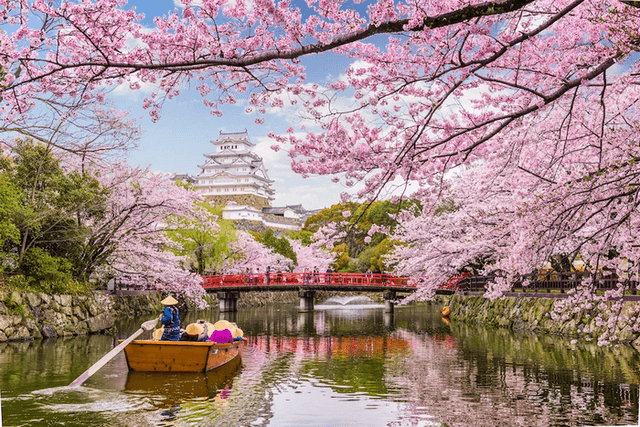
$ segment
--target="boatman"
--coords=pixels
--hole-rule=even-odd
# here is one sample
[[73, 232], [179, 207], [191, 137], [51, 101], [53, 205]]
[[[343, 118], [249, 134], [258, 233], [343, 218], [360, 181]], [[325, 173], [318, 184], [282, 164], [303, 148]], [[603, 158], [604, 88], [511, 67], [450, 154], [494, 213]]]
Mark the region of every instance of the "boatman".
[[177, 341], [180, 339], [180, 315], [176, 306], [178, 302], [174, 297], [168, 296], [160, 302], [165, 306], [163, 313], [159, 318], [164, 327], [164, 331], [160, 340]]

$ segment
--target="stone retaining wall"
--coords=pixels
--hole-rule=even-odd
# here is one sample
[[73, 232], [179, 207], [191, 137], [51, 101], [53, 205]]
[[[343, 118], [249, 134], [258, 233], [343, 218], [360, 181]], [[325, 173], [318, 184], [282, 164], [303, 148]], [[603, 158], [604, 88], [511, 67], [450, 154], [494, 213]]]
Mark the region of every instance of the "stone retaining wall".
[[[539, 333], [548, 333], [589, 340], [595, 340], [607, 330], [608, 313], [600, 313], [595, 309], [589, 312], [579, 311], [575, 313], [568, 313], [565, 320], [553, 320], [550, 315], [554, 311], [555, 298], [506, 297], [492, 301], [482, 296], [473, 296], [453, 295], [451, 296], [437, 296], [437, 304], [449, 306], [451, 310], [450, 318], [455, 320], [486, 325], [505, 327], [515, 330], [521, 330]], [[640, 321], [617, 321], [614, 333], [620, 343], [631, 344], [640, 350]], [[623, 306], [620, 315], [622, 319], [628, 318], [633, 319], [639, 303], [635, 301], [626, 301]], [[604, 322], [599, 322], [595, 319], [598, 314], [602, 314]]]
[[114, 326], [113, 312], [125, 317], [150, 313], [158, 313], [162, 311], [161, 294], [143, 295], [134, 297], [112, 296], [96, 292], [86, 296], [56, 295], [51, 295], [43, 293], [29, 293], [13, 291], [0, 291], [0, 341], [11, 341], [63, 337], [96, 333], [110, 331]]

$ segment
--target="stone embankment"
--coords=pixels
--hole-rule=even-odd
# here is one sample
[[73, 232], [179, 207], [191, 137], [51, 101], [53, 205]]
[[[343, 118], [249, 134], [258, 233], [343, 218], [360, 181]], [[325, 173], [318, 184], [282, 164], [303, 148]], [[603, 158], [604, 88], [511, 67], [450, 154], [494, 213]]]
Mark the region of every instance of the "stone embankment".
[[[587, 311], [581, 310], [569, 313], [559, 313], [566, 315], [554, 320], [551, 315], [554, 310], [554, 305], [557, 300], [553, 298], [511, 297], [506, 297], [492, 301], [482, 296], [460, 295], [438, 296], [438, 303], [447, 306], [451, 309], [451, 319], [478, 324], [504, 327], [517, 330], [554, 334], [582, 339], [595, 340], [606, 332], [615, 335], [618, 342], [632, 344], [635, 348], [640, 349], [640, 319], [637, 319], [639, 307], [639, 303], [635, 301], [626, 301], [619, 313], [612, 313], [595, 309]], [[614, 330], [609, 330], [609, 321], [611, 316], [616, 316]]]
[[113, 296], [103, 294], [98, 292], [83, 296], [59, 295], [50, 295], [43, 293], [29, 293], [13, 291], [0, 291], [0, 342], [22, 340], [63, 337], [111, 331], [114, 327], [114, 313], [122, 317], [126, 317], [150, 313], [158, 313], [162, 311], [161, 294], [140, 295], [135, 297]]

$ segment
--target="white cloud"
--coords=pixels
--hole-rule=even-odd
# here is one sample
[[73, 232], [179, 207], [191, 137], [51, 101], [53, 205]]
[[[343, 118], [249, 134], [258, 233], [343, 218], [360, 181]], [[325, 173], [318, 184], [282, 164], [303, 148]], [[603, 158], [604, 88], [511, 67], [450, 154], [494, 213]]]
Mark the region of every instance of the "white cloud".
[[[203, 5], [203, 1], [201, 0], [193, 0], [188, 4], [191, 6], [195, 6], [202, 7]], [[180, 8], [184, 8], [185, 6], [185, 4], [181, 1], [183, 0], [173, 0], [174, 6]]]
[[[203, 0], [193, 0], [189, 2], [189, 6], [194, 7], [203, 7]], [[247, 11], [253, 10], [254, 4], [254, 0], [245, 0]], [[185, 4], [180, 0], [173, 0], [174, 6], [178, 8], [185, 8]], [[236, 4], [236, 0], [227, 0], [223, 5], [223, 7], [228, 7]]]
[[[119, 96], [126, 97], [130, 98], [134, 100], [138, 100], [141, 94], [142, 95], [146, 96], [159, 91], [159, 85], [147, 82], [143, 82], [138, 78], [134, 75], [128, 77], [127, 81], [126, 81], [119, 85], [113, 90], [113, 94]], [[133, 85], [140, 87], [137, 89], [132, 89], [131, 87]]]

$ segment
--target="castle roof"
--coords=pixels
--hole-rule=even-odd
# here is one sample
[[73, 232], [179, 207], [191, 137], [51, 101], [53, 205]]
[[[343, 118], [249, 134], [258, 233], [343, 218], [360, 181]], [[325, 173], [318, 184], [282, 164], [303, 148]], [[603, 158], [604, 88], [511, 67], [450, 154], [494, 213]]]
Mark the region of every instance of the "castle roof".
[[216, 146], [231, 142], [236, 142], [244, 144], [250, 147], [256, 146], [249, 139], [248, 132], [245, 128], [245, 132], [235, 132], [225, 133], [221, 131], [216, 141], [210, 141]]

